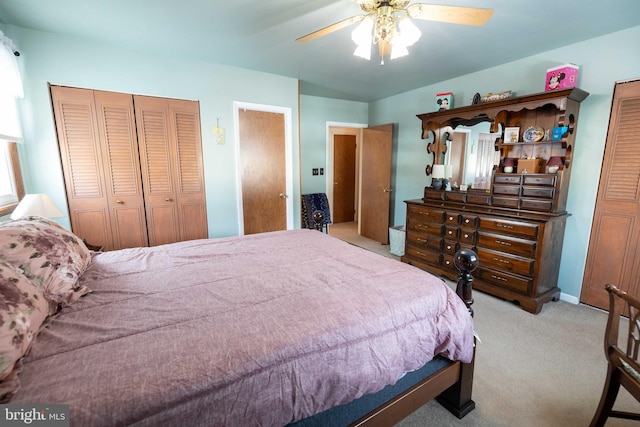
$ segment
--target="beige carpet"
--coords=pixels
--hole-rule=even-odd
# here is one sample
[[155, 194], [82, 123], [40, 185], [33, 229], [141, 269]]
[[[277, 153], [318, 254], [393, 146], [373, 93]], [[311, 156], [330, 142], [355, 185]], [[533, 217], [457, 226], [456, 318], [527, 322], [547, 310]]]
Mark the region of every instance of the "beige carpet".
[[[546, 304], [539, 315], [529, 314], [514, 304], [477, 291], [474, 295], [475, 327], [481, 341], [477, 346], [473, 396], [477, 408], [460, 421], [435, 402], [429, 403], [400, 423], [401, 427], [451, 426], [583, 427], [588, 426], [600, 399], [606, 371], [603, 343], [607, 314], [587, 306], [571, 304], [561, 301]], [[329, 234], [389, 257], [399, 259], [389, 253], [389, 247], [356, 235], [353, 223], [330, 225]], [[622, 388], [616, 404], [617, 409], [640, 412], [640, 405]], [[640, 423], [626, 420], [610, 419], [605, 426], [640, 426]]]

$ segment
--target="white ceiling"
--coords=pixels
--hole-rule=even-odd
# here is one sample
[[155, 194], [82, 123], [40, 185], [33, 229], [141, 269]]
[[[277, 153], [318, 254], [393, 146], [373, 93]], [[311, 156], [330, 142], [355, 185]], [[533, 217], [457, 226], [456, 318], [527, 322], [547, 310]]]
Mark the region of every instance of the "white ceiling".
[[363, 13], [357, 3], [348, 0], [150, 0], [0, 0], [0, 22], [13, 25], [74, 36], [136, 51], [203, 60], [282, 75], [301, 79], [302, 93], [368, 102], [570, 44], [627, 28], [640, 25], [640, 0], [436, 0], [436, 4], [494, 9], [494, 14], [484, 26], [476, 27], [414, 20], [422, 32], [422, 37], [410, 50], [409, 56], [381, 64], [375, 50], [370, 62], [352, 55], [355, 46], [351, 40], [351, 26], [307, 43], [297, 43], [295, 39], [336, 22]]

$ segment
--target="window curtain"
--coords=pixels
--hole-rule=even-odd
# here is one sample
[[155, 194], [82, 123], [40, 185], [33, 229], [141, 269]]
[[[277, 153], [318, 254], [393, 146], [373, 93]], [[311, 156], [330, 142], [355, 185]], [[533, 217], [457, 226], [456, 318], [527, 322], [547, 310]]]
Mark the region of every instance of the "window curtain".
[[16, 142], [22, 142], [22, 134], [17, 105], [16, 98], [23, 98], [23, 86], [17, 59], [18, 54], [14, 43], [0, 31], [0, 139]]
[[496, 152], [494, 143], [497, 136], [496, 134], [486, 133], [480, 133], [478, 140], [478, 150], [476, 166], [476, 173], [474, 187], [481, 189], [489, 189], [491, 185], [492, 172], [495, 164], [497, 164], [496, 159], [499, 163], [499, 152]]

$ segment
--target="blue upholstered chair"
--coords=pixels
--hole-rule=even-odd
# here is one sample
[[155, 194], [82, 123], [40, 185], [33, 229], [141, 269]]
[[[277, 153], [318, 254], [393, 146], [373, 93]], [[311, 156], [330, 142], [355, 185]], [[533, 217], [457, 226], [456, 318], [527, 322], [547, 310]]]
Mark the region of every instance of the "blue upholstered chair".
[[301, 222], [302, 228], [316, 229], [328, 233], [328, 225], [332, 223], [331, 220], [329, 204], [328, 199], [325, 193], [313, 193], [311, 194], [303, 194], [301, 197]]

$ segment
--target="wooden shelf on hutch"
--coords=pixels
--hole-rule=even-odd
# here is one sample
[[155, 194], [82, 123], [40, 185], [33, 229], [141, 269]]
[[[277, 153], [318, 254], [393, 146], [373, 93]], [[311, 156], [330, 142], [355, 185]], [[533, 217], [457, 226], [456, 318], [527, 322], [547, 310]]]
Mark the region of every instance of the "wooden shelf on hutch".
[[426, 187], [422, 199], [407, 201], [405, 252], [402, 261], [455, 280], [457, 272], [453, 264], [453, 256], [459, 248], [468, 248], [478, 252], [479, 264], [475, 274], [474, 288], [520, 304], [522, 308], [532, 313], [539, 313], [544, 303], [560, 299], [560, 289], [557, 283], [567, 214], [566, 204], [580, 102], [588, 96], [587, 92], [574, 88], [559, 91], [547, 92], [419, 115], [422, 125], [422, 139], [430, 139], [427, 149], [439, 163], [447, 149], [445, 142], [459, 125], [470, 126], [483, 122], [490, 122], [490, 132], [504, 132], [505, 127], [519, 127], [521, 132], [531, 126], [539, 126], [546, 130], [566, 126], [567, 130], [559, 140], [547, 140], [531, 143], [504, 143], [502, 137], [496, 140], [495, 146], [501, 158], [522, 155], [523, 148], [539, 149], [547, 157], [552, 150], [561, 151], [565, 162], [556, 173], [502, 173], [500, 167], [494, 168], [490, 190], [446, 191]]

